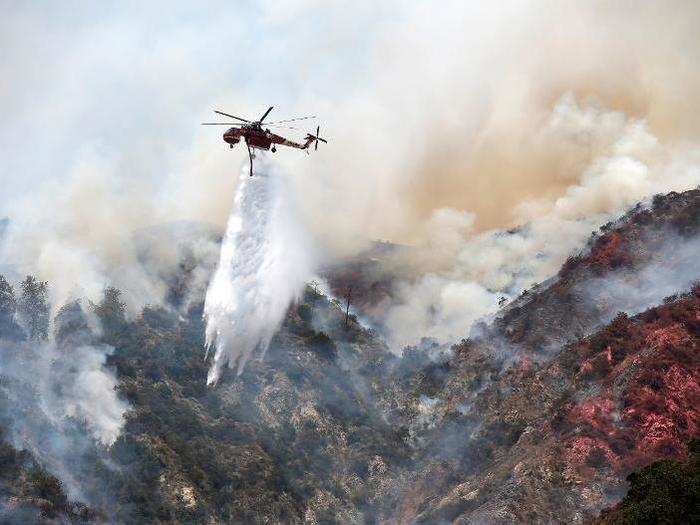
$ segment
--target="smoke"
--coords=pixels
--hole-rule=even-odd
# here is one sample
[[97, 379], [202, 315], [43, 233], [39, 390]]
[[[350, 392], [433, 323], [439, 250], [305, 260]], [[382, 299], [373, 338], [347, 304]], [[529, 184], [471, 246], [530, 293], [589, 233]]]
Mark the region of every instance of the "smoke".
[[521, 226], [510, 230], [473, 231], [475, 214], [447, 208], [436, 210], [426, 224], [422, 242], [409, 254], [410, 260], [392, 263], [405, 266], [412, 264], [418, 267], [419, 277], [399, 284], [396, 290], [396, 303], [386, 311], [385, 323], [395, 347], [416, 343], [426, 335], [446, 344], [467, 335], [473, 322], [494, 313], [500, 300], [512, 300], [525, 289], [554, 275], [566, 258], [581, 249], [589, 235], [603, 224], [620, 215], [629, 207], [653, 194], [690, 189], [700, 184], [700, 158], [686, 147], [664, 145], [650, 131], [646, 121], [627, 118], [624, 114], [589, 105], [581, 105], [568, 93], [554, 107], [541, 132], [544, 136], [557, 137], [560, 146], [574, 150], [592, 142], [600, 153], [583, 170], [577, 182], [567, 187], [561, 196], [553, 200], [523, 200], [516, 210]]
[[[552, 202], [580, 180], [584, 170], [610, 145], [606, 130], [616, 134], [616, 127], [628, 120], [645, 121], [650, 133], [666, 145], [697, 141], [700, 130], [691, 115], [698, 107], [699, 80], [697, 47], [692, 45], [693, 21], [700, 20], [697, 4], [689, 2], [659, 3], [566, 2], [505, 2], [493, 7], [463, 2], [442, 4], [439, 10], [426, 3], [405, 7], [374, 45], [371, 59], [363, 75], [371, 80], [354, 91], [352, 99], [333, 107], [328, 125], [335, 141], [351, 146], [313, 161], [311, 181], [318, 176], [331, 180], [326, 188], [309, 190], [316, 209], [324, 213], [327, 242], [342, 252], [357, 232], [405, 243], [420, 242], [423, 227], [437, 209], [450, 208], [473, 213], [476, 231], [511, 227], [520, 223], [519, 210], [523, 202], [544, 199]], [[551, 129], [552, 109], [565, 93], [570, 93], [583, 107], [597, 110], [581, 114], [582, 122], [571, 122], [581, 135], [573, 138], [562, 125]], [[603, 110], [611, 121], [594, 119]], [[322, 203], [331, 201], [339, 205], [329, 210]], [[358, 121], [372, 125], [350, 126], [345, 123]], [[328, 193], [345, 197], [336, 200]]]
[[[308, 158], [295, 151], [279, 151], [279, 161], [293, 177], [288, 184], [300, 195], [299, 218], [332, 256], [352, 255], [376, 237], [417, 246], [416, 255], [396, 263], [411, 267], [419, 276], [401, 285], [399, 303], [387, 315], [397, 345], [415, 340], [421, 330], [444, 339], [463, 334], [472, 320], [495, 310], [498, 300], [554, 273], [560, 262], [595, 228], [634, 200], [658, 191], [687, 188], [697, 180], [692, 152], [700, 136], [700, 48], [695, 44], [700, 7], [693, 1], [581, 2], [505, 1], [497, 5], [450, 0], [440, 4], [387, 1], [378, 6], [289, 1], [231, 8], [228, 4], [194, 17], [188, 8], [169, 4], [125, 5], [106, 19], [98, 8], [84, 6], [67, 18], [52, 7], [17, 6], [0, 22], [5, 54], [1, 107], [3, 113], [0, 215], [11, 218], [0, 248], [0, 272], [32, 273], [51, 282], [55, 305], [80, 294], [97, 301], [106, 283], [119, 287], [133, 312], [146, 303], [162, 304], [182, 253], [172, 249], [172, 238], [153, 237], [147, 265], [133, 234], [166, 223], [203, 222], [223, 231], [236, 181], [231, 174], [244, 159], [244, 151], [229, 151], [216, 132], [196, 126], [215, 107], [252, 116], [274, 103], [279, 117], [316, 113], [329, 144]], [[204, 258], [217, 250], [213, 242], [200, 247]], [[497, 230], [519, 226], [514, 234], [496, 234]], [[206, 282], [207, 269], [202, 265], [199, 282]]]
[[605, 276], [587, 280], [584, 286], [580, 286], [574, 292], [596, 307], [601, 316], [599, 323], [608, 323], [619, 312], [635, 315], [661, 303], [666, 298], [688, 292], [700, 278], [700, 270], [697, 263], [697, 258], [700, 251], [700, 237], [683, 238], [671, 231], [659, 233], [663, 241], [652, 253], [650, 262], [642, 268], [632, 271], [622, 269]]
[[104, 449], [115, 443], [125, 422], [125, 414], [129, 407], [116, 393], [117, 380], [113, 372], [106, 367], [106, 358], [114, 350], [106, 345], [96, 343], [94, 335], [87, 325], [87, 319], [79, 304], [75, 302], [62, 308], [55, 321], [57, 336], [49, 341], [17, 341], [0, 339], [0, 355], [2, 363], [0, 390], [0, 419], [15, 447], [28, 450], [52, 473], [60, 478], [72, 499], [90, 502], [103, 495], [95, 470], [97, 464], [104, 468], [111, 468]]
[[239, 373], [256, 350], [264, 353], [282, 321], [291, 302], [298, 297], [306, 281], [313, 276], [314, 251], [306, 231], [299, 222], [294, 193], [290, 191], [285, 175], [263, 159], [257, 159], [255, 177], [249, 177], [247, 166], [243, 169], [225, 236], [222, 243], [219, 262], [206, 294], [204, 313], [206, 320], [206, 343], [208, 348], [215, 347], [212, 365], [208, 377], [208, 383], [216, 383], [225, 365], [236, 367]]
[[[110, 161], [87, 154], [63, 181], [45, 184], [41, 191], [27, 195], [14, 205], [4, 237], [0, 241], [0, 270], [6, 273], [22, 274], [31, 273], [52, 283], [50, 291], [53, 304], [60, 305], [79, 296], [98, 301], [106, 284], [120, 288], [133, 312], [145, 304], [164, 304], [168, 288], [168, 281], [176, 272], [186, 249], [192, 251], [196, 259], [208, 259], [210, 253], [216, 246], [216, 237], [206, 223], [191, 224], [172, 221], [172, 216], [154, 201], [151, 192], [141, 184], [125, 188]], [[156, 228], [159, 235], [150, 234]]]

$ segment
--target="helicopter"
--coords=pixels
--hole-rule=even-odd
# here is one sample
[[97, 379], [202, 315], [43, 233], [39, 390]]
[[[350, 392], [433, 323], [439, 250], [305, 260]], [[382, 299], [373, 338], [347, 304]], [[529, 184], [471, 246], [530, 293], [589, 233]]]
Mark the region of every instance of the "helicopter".
[[[247, 145], [250, 161], [250, 176], [253, 176], [253, 160], [255, 156], [252, 150], [256, 149], [275, 152], [278, 145], [290, 147], [308, 151], [312, 143], [317, 151], [319, 142], [327, 143], [327, 140], [320, 137], [320, 126], [317, 126], [316, 134], [307, 133], [304, 143], [298, 143], [271, 132], [269, 128], [263, 128], [263, 123], [265, 119], [274, 108], [270, 106], [258, 121], [253, 121], [214, 109], [214, 113], [231, 118], [240, 122], [206, 122], [201, 125], [222, 125], [231, 126], [223, 135], [223, 139], [232, 148], [243, 139]], [[266, 126], [283, 127], [290, 129], [298, 129], [291, 126], [285, 125], [291, 122], [316, 118], [315, 116], [306, 116], [267, 123]]]

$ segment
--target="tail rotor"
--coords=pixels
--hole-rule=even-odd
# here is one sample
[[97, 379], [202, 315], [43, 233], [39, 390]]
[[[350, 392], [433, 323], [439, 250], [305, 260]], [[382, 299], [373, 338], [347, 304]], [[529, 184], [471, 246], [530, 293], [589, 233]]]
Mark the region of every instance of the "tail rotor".
[[309, 144], [310, 145], [312, 141], [314, 144], [314, 149], [317, 150], [319, 141], [324, 143], [328, 143], [326, 139], [320, 137], [320, 126], [317, 126], [317, 131], [315, 135], [311, 134], [307, 134], [306, 139], [308, 141], [310, 141]]

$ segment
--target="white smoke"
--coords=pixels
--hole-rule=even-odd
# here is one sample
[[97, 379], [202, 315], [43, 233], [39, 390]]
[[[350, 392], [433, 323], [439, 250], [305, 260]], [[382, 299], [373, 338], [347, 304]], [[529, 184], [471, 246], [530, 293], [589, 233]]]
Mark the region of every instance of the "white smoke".
[[[439, 215], [445, 210], [474, 222], [473, 231], [451, 251], [437, 241], [439, 261], [431, 260], [423, 267], [447, 283], [479, 283], [477, 303], [489, 303], [555, 271], [562, 259], [600, 223], [634, 197], [655, 192], [654, 184], [635, 184], [659, 179], [658, 159], [639, 155], [641, 145], [656, 158], [672, 142], [699, 140], [700, 47], [695, 46], [700, 4], [689, 0], [644, 0], [630, 10], [628, 3], [524, 0], [490, 3], [449, 0], [436, 9], [432, 3], [387, 1], [378, 6], [365, 3], [316, 5], [315, 0], [286, 0], [194, 17], [183, 6], [138, 3], [116, 11], [106, 21], [97, 7], [76, 7], [74, 17], [59, 16], [58, 7], [19, 5], [0, 21], [4, 53], [1, 146], [2, 152], [0, 215], [11, 219], [0, 250], [0, 271], [20, 277], [28, 272], [51, 282], [55, 305], [80, 295], [97, 301], [106, 284], [120, 288], [133, 314], [144, 304], [164, 304], [169, 290], [162, 276], [178, 270], [170, 239], [154, 238], [152, 263], [144, 269], [132, 232], [179, 220], [209, 223], [223, 230], [234, 185], [227, 166], [246, 155], [240, 147], [230, 151], [214, 134], [195, 125], [214, 107], [251, 112], [275, 101], [280, 118], [308, 112], [318, 113], [332, 143], [311, 161], [290, 151], [279, 158], [293, 169], [305, 162], [310, 176], [294, 181], [304, 190], [303, 214], [327, 248], [340, 255], [356, 253], [372, 237], [413, 244], [424, 229], [442, 237], [454, 230]], [[467, 320], [491, 309], [476, 307], [464, 318], [448, 312], [472, 301], [451, 285], [445, 292], [429, 290], [437, 299], [402, 297], [392, 324], [412, 332], [398, 338], [409, 341], [424, 327], [446, 335], [463, 333]], [[530, 222], [530, 232], [497, 238], [493, 244], [479, 232]], [[612, 111], [573, 103], [551, 107], [568, 90], [584, 101], [595, 98]], [[638, 151], [622, 162], [609, 148], [624, 134]], [[683, 166], [667, 172], [668, 186], [687, 187], [679, 183], [689, 173]], [[572, 219], [587, 201], [591, 221]], [[25, 139], [36, 134], [36, 122], [42, 122], [40, 142]], [[512, 287], [491, 284], [509, 281], [514, 271], [519, 276]], [[485, 269], [461, 262], [469, 254]], [[560, 222], [533, 221], [549, 213]], [[503, 252], [509, 242], [517, 248], [511, 255]], [[460, 256], [459, 264], [446, 263], [450, 255]], [[511, 270], [518, 259], [526, 262], [521, 270]], [[102, 24], [96, 37], [93, 17]], [[441, 325], [431, 319], [454, 319]]]
[[247, 165], [242, 171], [226, 233], [222, 243], [219, 263], [206, 294], [204, 313], [206, 320], [206, 343], [208, 348], [215, 347], [213, 361], [208, 377], [208, 383], [216, 383], [225, 365], [237, 368], [239, 374], [255, 350], [264, 353], [282, 321], [291, 302], [297, 298], [305, 283], [313, 274], [314, 249], [306, 231], [299, 220], [294, 194], [289, 187], [287, 178], [263, 159], [256, 159], [256, 174], [250, 178]]
[[645, 121], [627, 118], [622, 112], [606, 110], [593, 104], [582, 105], [570, 94], [561, 97], [539, 133], [547, 140], [557, 140], [559, 148], [567, 148], [575, 158], [578, 150], [593, 150], [597, 153], [590, 164], [581, 168], [572, 183], [559, 198], [524, 201], [517, 209], [521, 226], [510, 231], [492, 230], [476, 234], [472, 233], [473, 213], [450, 209], [435, 210], [423, 233], [425, 240], [418, 248], [420, 265], [430, 269], [414, 280], [397, 285], [397, 302], [385, 313], [385, 321], [395, 349], [407, 344], [417, 344], [422, 337], [429, 336], [442, 343], [448, 343], [466, 336], [475, 321], [495, 312], [501, 299], [510, 300], [529, 287], [554, 275], [568, 256], [580, 250], [592, 232], [636, 203], [654, 194], [691, 189], [700, 184], [700, 158], [687, 146], [663, 143], [650, 132]]
[[[0, 404], [6, 404], [2, 424], [8, 428], [11, 440], [17, 448], [29, 450], [48, 470], [61, 479], [71, 498], [86, 501], [91, 501], [90, 493], [99, 487], [86, 486], [85, 479], [90, 478], [98, 455], [115, 442], [122, 430], [129, 405], [118, 396], [116, 376], [104, 365], [113, 348], [100, 344], [83, 344], [62, 348], [53, 341], [39, 342], [9, 342], [0, 340], [0, 359], [2, 366], [0, 373]], [[103, 463], [109, 467], [107, 459], [102, 458]]]
[[576, 292], [596, 306], [597, 310], [603, 314], [601, 322], [609, 322], [620, 310], [630, 315], [635, 315], [661, 303], [663, 299], [687, 292], [700, 278], [700, 268], [698, 264], [698, 254], [700, 254], [700, 237], [683, 238], [669, 230], [660, 236], [665, 240], [650, 256], [650, 261], [641, 269], [632, 271], [621, 269], [604, 276], [587, 280], [583, 286], [579, 286]]
[[38, 396], [40, 412], [53, 426], [60, 427], [66, 419], [82, 421], [95, 439], [106, 446], [112, 445], [118, 436], [124, 423], [124, 415], [129, 408], [127, 404], [118, 397], [116, 392], [117, 380], [113, 373], [105, 367], [106, 358], [114, 350], [106, 345], [82, 345], [71, 348], [67, 351], [58, 349], [52, 341], [30, 347], [23, 347], [19, 356], [8, 350], [3, 351], [3, 366], [2, 375], [32, 386]]
[[[178, 220], [204, 222], [224, 230], [235, 185], [228, 166], [244, 160], [243, 148], [228, 149], [213, 130], [196, 126], [214, 107], [258, 115], [274, 101], [278, 118], [315, 112], [332, 142], [310, 161], [295, 152], [282, 153], [279, 160], [295, 167], [303, 162], [310, 175], [295, 181], [304, 189], [303, 211], [315, 233], [338, 254], [352, 254], [374, 237], [410, 244], [434, 211], [447, 207], [474, 214], [475, 231], [513, 225], [513, 211], [525, 199], [558, 195], [575, 182], [605, 139], [596, 111], [581, 112], [569, 128], [580, 140], [558, 140], [553, 130], [567, 131], [563, 122], [543, 131], [541, 125], [562, 93], [569, 90], [582, 99], [595, 96], [607, 106], [648, 121], [651, 132], [662, 140], [696, 140], [700, 135], [699, 46], [695, 46], [700, 4], [690, 0], [643, 0], [630, 9], [627, 2], [517, 0], [493, 3], [448, 0], [437, 9], [431, 2], [331, 3], [306, 0], [227, 5], [192, 18], [189, 7], [161, 2], [124, 4], [107, 19], [89, 2], [74, 8], [76, 16], [61, 16], [61, 7], [18, 2], [0, 21], [0, 39], [3, 45], [0, 147], [4, 154], [0, 178], [0, 216], [11, 218], [0, 252], [0, 272], [20, 277], [29, 273], [51, 282], [55, 305], [80, 295], [98, 301], [105, 284], [119, 287], [133, 314], [145, 304], [164, 304], [168, 289], [161, 276], [177, 268], [179, 260], [165, 257], [144, 270], [131, 233]], [[622, 113], [609, 112], [605, 125], [614, 133], [627, 120]], [[172, 254], [170, 240], [156, 237], [152, 252]], [[36, 135], [39, 121], [41, 140], [26, 140]]]

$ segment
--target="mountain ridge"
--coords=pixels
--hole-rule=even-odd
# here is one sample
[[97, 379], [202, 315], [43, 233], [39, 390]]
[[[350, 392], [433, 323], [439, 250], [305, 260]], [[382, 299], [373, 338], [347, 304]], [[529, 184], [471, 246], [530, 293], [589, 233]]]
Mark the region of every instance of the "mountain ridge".
[[[176, 302], [179, 309], [148, 306], [131, 319], [117, 289], [108, 288], [98, 304], [80, 303], [54, 324], [65, 343], [50, 371], [67, 361], [77, 341], [108, 346], [104, 365], [116, 375], [119, 397], [129, 405], [119, 437], [108, 448], [92, 443], [71, 477], [88, 488], [80, 511], [70, 511], [64, 485], [52, 506], [36, 503], [33, 483], [0, 486], [3, 501], [25, 495], [9, 512], [33, 512], [45, 521], [186, 522], [254, 522], [317, 523], [350, 522], [416, 523], [590, 520], [624, 496], [628, 473], [664, 457], [684, 458], [688, 441], [697, 433], [697, 400], [700, 291], [691, 278], [700, 214], [700, 189], [657, 197], [601, 229], [582, 252], [565, 263], [558, 275], [505, 306], [489, 325], [482, 325], [447, 351], [431, 352], [429, 348], [406, 348], [401, 358], [392, 353], [379, 334], [351, 315], [346, 328], [343, 306], [309, 286], [289, 312], [265, 356], [250, 361], [241, 375], [226, 369], [216, 388], [207, 387], [201, 302]], [[8, 300], [0, 318], [3, 351], [29, 349], [38, 342], [18, 332], [27, 330], [22, 320], [41, 311], [20, 312], [21, 297]], [[16, 379], [4, 377], [0, 384], [0, 407], [6, 447], [14, 448], [7, 431], [16, 424], [12, 403]], [[628, 291], [662, 281], [661, 269], [680, 278], [652, 289], [656, 304], [643, 294], [630, 300]], [[175, 279], [168, 297], [187, 297], [187, 279]], [[681, 295], [655, 297], [678, 284]], [[49, 421], [50, 436], [65, 438]], [[100, 330], [93, 329], [90, 317], [97, 318]], [[351, 270], [362, 274], [362, 263]]]

